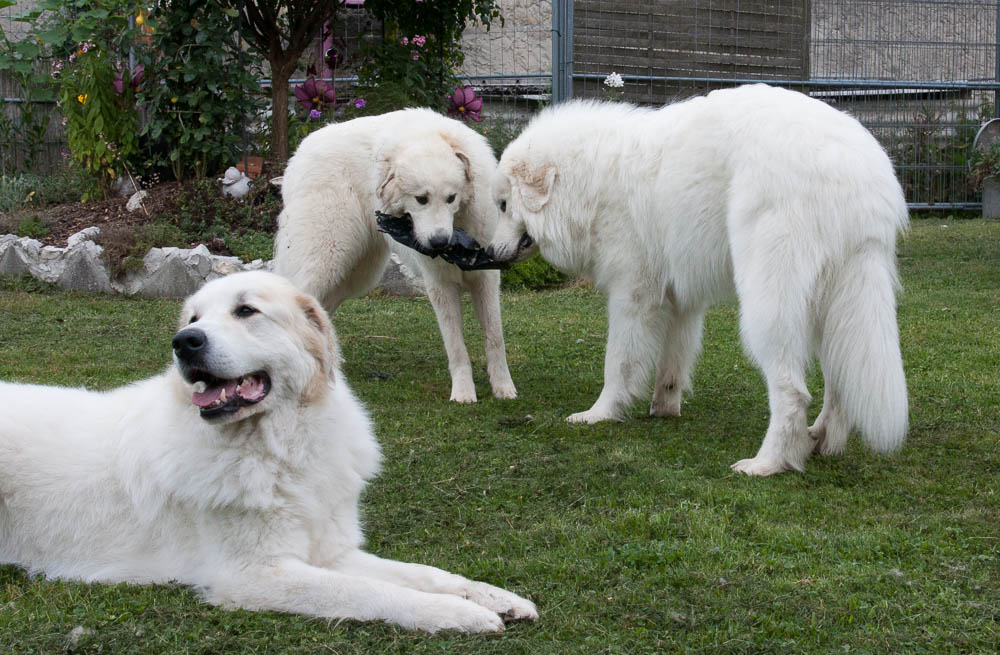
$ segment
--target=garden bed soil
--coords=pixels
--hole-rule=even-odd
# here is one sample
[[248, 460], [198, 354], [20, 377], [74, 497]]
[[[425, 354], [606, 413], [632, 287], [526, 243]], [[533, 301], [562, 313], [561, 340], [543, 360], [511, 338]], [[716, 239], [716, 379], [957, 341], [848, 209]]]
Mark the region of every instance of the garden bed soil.
[[115, 227], [136, 227], [146, 224], [162, 221], [161, 217], [167, 216], [176, 211], [177, 202], [183, 191], [181, 184], [173, 181], [149, 188], [142, 207], [130, 213], [126, 208], [128, 197], [113, 197], [108, 199], [83, 203], [71, 203], [23, 210], [14, 217], [14, 224], [21, 218], [36, 217], [48, 226], [50, 234], [37, 239], [47, 245], [66, 247], [68, 237], [87, 227], [96, 226], [104, 230]]

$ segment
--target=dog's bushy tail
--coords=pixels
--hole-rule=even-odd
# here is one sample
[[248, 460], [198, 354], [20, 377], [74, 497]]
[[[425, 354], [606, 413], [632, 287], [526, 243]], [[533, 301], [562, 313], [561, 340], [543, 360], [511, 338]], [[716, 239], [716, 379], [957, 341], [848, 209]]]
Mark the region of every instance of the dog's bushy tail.
[[882, 244], [870, 244], [849, 258], [828, 289], [819, 353], [826, 385], [831, 385], [838, 403], [851, 427], [857, 429], [866, 443], [877, 453], [890, 453], [902, 445], [908, 429], [908, 399], [898, 335], [895, 293], [899, 286], [893, 249]]

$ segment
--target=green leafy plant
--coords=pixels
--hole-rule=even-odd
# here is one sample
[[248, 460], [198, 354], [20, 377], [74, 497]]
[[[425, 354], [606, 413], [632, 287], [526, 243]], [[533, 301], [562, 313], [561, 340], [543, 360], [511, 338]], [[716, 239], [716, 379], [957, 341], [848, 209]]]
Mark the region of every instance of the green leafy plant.
[[969, 158], [970, 174], [970, 179], [976, 188], [981, 188], [986, 178], [1000, 178], [1000, 143], [995, 143], [986, 148], [974, 148]]
[[202, 179], [185, 186], [183, 193], [178, 197], [175, 211], [169, 215], [168, 221], [180, 228], [187, 242], [199, 241], [210, 242], [217, 239], [223, 241], [230, 248], [229, 241], [235, 235], [255, 232], [273, 234], [276, 230], [276, 220], [281, 208], [281, 199], [276, 190], [261, 179], [254, 182], [248, 195], [238, 202], [221, 195], [218, 183], [210, 179]]
[[38, 216], [30, 216], [21, 220], [15, 228], [15, 233], [19, 236], [40, 239], [50, 234], [51, 230]]
[[233, 255], [238, 257], [245, 262], [249, 262], [258, 259], [268, 260], [273, 258], [273, 234], [255, 230], [249, 230], [244, 232], [234, 233], [224, 238], [226, 246]]
[[[136, 31], [129, 21], [132, 3], [121, 0], [39, 0], [34, 10], [19, 19], [29, 23], [35, 36], [15, 43], [5, 40], [4, 54], [0, 58], [0, 69], [8, 69], [21, 76], [22, 85], [31, 85], [26, 110], [33, 107], [32, 100], [56, 99], [62, 113], [72, 158], [100, 183], [100, 187], [106, 195], [113, 180], [125, 171], [127, 161], [138, 149], [136, 134], [138, 115], [131, 100], [131, 87], [116, 92], [115, 79], [122, 66], [120, 59], [131, 46]], [[37, 71], [29, 67], [28, 61], [38, 61], [45, 58], [52, 58], [51, 77], [42, 78]], [[34, 126], [29, 138], [40, 147], [46, 126], [46, 119], [30, 120]]]
[[126, 225], [105, 227], [97, 237], [97, 241], [103, 248], [102, 256], [107, 263], [112, 277], [118, 277], [130, 271], [141, 269], [144, 265], [144, 258], [152, 247], [182, 247], [186, 245], [182, 231], [175, 225], [157, 222], [136, 227]]
[[[50, 113], [47, 104], [54, 100], [53, 86], [43, 64], [44, 46], [39, 37], [13, 41], [9, 39], [0, 24], [0, 72], [5, 73], [21, 101], [13, 112], [8, 112], [6, 99], [0, 96], [0, 172], [13, 173], [20, 169], [17, 153], [22, 152], [24, 169], [30, 170], [35, 167], [37, 155], [41, 152], [50, 120]], [[17, 4], [10, 0], [0, 0], [0, 10], [11, 7]], [[14, 20], [31, 21], [31, 15]]]
[[501, 280], [504, 289], [518, 289], [539, 290], [561, 286], [570, 280], [569, 278], [543, 259], [540, 255], [536, 254], [530, 258], [503, 272]]
[[457, 85], [455, 72], [465, 58], [459, 43], [467, 21], [478, 20], [488, 28], [493, 21], [503, 21], [498, 4], [490, 0], [427, 0], [420, 2], [399, 2], [392, 0], [368, 0], [364, 6], [385, 26], [385, 38], [380, 42], [375, 40], [365, 48], [358, 75], [362, 94], [369, 103], [380, 104], [378, 96], [386, 92], [382, 88], [388, 84], [391, 96], [406, 98], [406, 103], [396, 106], [427, 106], [441, 110], [445, 108], [449, 96]]
[[147, 141], [149, 156], [147, 166], [162, 166], [168, 168], [178, 180], [205, 175], [225, 168], [240, 158], [242, 128], [261, 102], [253, 59], [238, 57], [241, 45], [236, 40], [234, 24], [237, 13], [234, 9], [219, 10], [215, 5], [191, 0], [163, 0], [143, 21], [146, 31], [139, 58], [144, 67], [145, 80], [138, 93], [138, 102], [148, 113], [141, 134]]
[[129, 160], [140, 150], [136, 134], [138, 127], [138, 113], [135, 109], [131, 85], [125, 84], [121, 95], [115, 94], [116, 66], [107, 47], [90, 41], [82, 44], [70, 56], [69, 63], [63, 66], [58, 77], [58, 100], [66, 122], [66, 131], [72, 158], [97, 179], [106, 197], [114, 180], [127, 172]]

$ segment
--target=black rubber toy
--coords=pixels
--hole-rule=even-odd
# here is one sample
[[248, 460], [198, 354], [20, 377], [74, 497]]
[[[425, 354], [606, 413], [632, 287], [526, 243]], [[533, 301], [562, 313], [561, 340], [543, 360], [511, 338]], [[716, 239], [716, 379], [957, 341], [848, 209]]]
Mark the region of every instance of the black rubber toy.
[[472, 237], [459, 228], [453, 228], [452, 236], [447, 246], [440, 249], [433, 249], [425, 246], [418, 242], [414, 235], [412, 219], [409, 214], [394, 216], [376, 211], [376, 217], [379, 229], [399, 243], [412, 249], [423, 255], [433, 258], [439, 256], [445, 261], [457, 266], [463, 270], [501, 269], [509, 267], [510, 262], [499, 262], [487, 256], [485, 249]]

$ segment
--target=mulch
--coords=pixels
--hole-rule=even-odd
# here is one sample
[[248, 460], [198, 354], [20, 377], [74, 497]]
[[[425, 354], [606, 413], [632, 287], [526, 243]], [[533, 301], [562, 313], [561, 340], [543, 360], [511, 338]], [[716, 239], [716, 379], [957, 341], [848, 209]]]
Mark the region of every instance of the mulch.
[[103, 229], [120, 226], [135, 227], [158, 221], [156, 217], [167, 215], [175, 211], [178, 198], [182, 191], [180, 183], [168, 182], [150, 188], [141, 208], [130, 213], [126, 208], [128, 197], [114, 197], [104, 200], [65, 204], [27, 210], [29, 216], [38, 216], [50, 229], [50, 234], [38, 240], [45, 244], [60, 247], [66, 247], [68, 237], [89, 226], [97, 226]]

